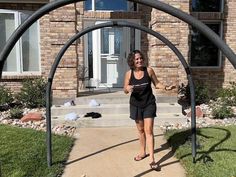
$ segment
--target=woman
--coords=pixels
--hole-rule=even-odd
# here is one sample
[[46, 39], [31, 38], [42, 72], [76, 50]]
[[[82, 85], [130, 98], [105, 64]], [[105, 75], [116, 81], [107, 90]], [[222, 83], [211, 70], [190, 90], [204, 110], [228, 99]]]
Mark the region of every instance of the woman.
[[[154, 155], [154, 138], [153, 131], [154, 121], [154, 117], [156, 117], [156, 108], [155, 97], [152, 92], [151, 83], [153, 83], [156, 89], [164, 89], [169, 90], [173, 88], [173, 86], [165, 86], [159, 82], [155, 74], [154, 70], [150, 67], [146, 67], [146, 61], [143, 55], [140, 50], [135, 50], [129, 54], [127, 61], [130, 68], [130, 70], [126, 72], [124, 80], [124, 91], [126, 94], [131, 93], [130, 100], [130, 118], [135, 120], [139, 135], [140, 147], [140, 151], [138, 155], [134, 159], [135, 161], [139, 161], [143, 159], [148, 156], [150, 156], [150, 167], [156, 170], [160, 170], [159, 165], [155, 162]], [[149, 154], [146, 153], [146, 144], [148, 149]]]

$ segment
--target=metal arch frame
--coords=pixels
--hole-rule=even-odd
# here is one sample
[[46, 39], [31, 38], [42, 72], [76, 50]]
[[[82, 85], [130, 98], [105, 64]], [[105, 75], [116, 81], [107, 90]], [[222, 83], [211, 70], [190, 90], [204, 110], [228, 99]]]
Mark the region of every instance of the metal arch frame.
[[[197, 29], [201, 32], [219, 48], [225, 55], [229, 60], [234, 67], [235, 69], [236, 67], [236, 56], [234, 52], [230, 49], [228, 45], [207, 26], [200, 21], [196, 19], [190, 15], [178, 9], [157, 0], [129, 0], [127, 1], [136, 2], [160, 10], [180, 19], [191, 25]], [[34, 13], [22, 24], [17, 28], [8, 40], [1, 53], [0, 54], [0, 80], [2, 77], [2, 72], [4, 64], [9, 54], [16, 43], [26, 30], [36, 21], [41, 17], [47, 13], [53, 10], [66, 5], [77, 2], [86, 1], [84, 0], [58, 0], [49, 3], [42, 7]], [[194, 108], [191, 115], [191, 119], [193, 117], [195, 113], [195, 109]], [[194, 128], [192, 126], [192, 131], [195, 135], [196, 137], [196, 132], [194, 132]], [[192, 93], [191, 95], [191, 99], [196, 97]], [[190, 69], [188, 72], [190, 73]]]
[[192, 112], [191, 118], [192, 136], [192, 151], [193, 161], [195, 164], [196, 150], [196, 123], [195, 102], [195, 96], [193, 80], [192, 78], [190, 69], [186, 61], [183, 56], [177, 48], [167, 39], [159, 33], [152, 30], [148, 28], [134, 23], [123, 21], [111, 21], [113, 22], [109, 22], [96, 25], [84, 29], [80, 32], [71, 37], [64, 45], [58, 53], [51, 68], [50, 72], [48, 76], [48, 81], [46, 91], [46, 107], [47, 129], [47, 154], [48, 166], [51, 166], [52, 162], [51, 141], [51, 106], [50, 108], [51, 102], [51, 88], [54, 76], [57, 68], [61, 60], [61, 59], [68, 48], [78, 39], [85, 34], [94, 30], [106, 27], [128, 27], [138, 29], [154, 36], [160, 40], [168, 46], [177, 56], [184, 67], [189, 83], [190, 87], [191, 99], [191, 107], [193, 111]]
[[[128, 1], [135, 2], [141, 4], [160, 10], [180, 19], [184, 21], [197, 29], [201, 32], [219, 48], [229, 60], [234, 67], [235, 69], [236, 67], [236, 56], [234, 52], [232, 50], [218, 35], [207, 26], [203, 23], [190, 15], [176, 8], [164, 3], [159, 1], [160, 0], [126, 0]], [[16, 43], [25, 31], [36, 21], [41, 17], [47, 13], [53, 10], [58, 8], [72, 3], [85, 1], [87, 0], [56, 0], [58, 1], [53, 1], [45, 5], [39, 9], [34, 13], [23, 23], [17, 28], [8, 40], [2, 51], [0, 55], [0, 79], [2, 76], [2, 72], [5, 60], [6, 60], [10, 52]]]

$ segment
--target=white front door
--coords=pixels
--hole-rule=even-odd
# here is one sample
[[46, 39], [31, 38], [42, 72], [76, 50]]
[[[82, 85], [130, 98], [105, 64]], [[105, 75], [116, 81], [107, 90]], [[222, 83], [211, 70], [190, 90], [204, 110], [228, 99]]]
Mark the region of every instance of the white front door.
[[126, 51], [126, 47], [124, 45], [123, 40], [124, 42], [123, 36], [124, 38], [124, 29], [122, 28], [104, 28], [100, 30], [101, 42], [100, 53], [99, 51], [101, 66], [100, 71], [101, 84], [105, 84], [109, 87], [122, 87], [124, 74], [124, 68], [126, 68], [126, 65], [124, 53]]
[[[98, 82], [97, 81], [97, 86], [100, 87], [121, 87], [123, 86], [123, 82], [124, 74], [128, 67], [127, 65], [126, 58], [127, 51], [129, 50], [128, 47], [129, 41], [127, 37], [128, 33], [126, 28], [122, 28], [106, 27], [108, 28], [103, 28], [95, 31], [93, 37], [93, 58], [97, 60], [94, 62], [94, 66], [95, 70], [94, 76]], [[100, 22], [95, 22], [98, 23], [102, 23]]]
[[[131, 49], [139, 49], [140, 43], [140, 33], [131, 29], [127, 27], [107, 27], [92, 31], [91, 47], [92, 55], [93, 76], [90, 80], [92, 85], [99, 87], [123, 87], [124, 74], [129, 68], [127, 64], [127, 56]], [[98, 21], [94, 23], [96, 24], [103, 23], [107, 21]]]

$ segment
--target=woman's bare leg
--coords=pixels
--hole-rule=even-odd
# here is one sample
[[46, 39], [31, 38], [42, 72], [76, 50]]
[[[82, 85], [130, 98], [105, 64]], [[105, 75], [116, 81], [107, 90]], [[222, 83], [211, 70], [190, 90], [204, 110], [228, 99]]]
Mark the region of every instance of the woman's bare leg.
[[154, 153], [154, 136], [153, 131], [154, 119], [152, 118], [145, 118], [144, 121], [144, 129], [145, 133], [146, 141], [148, 147], [149, 155], [150, 153], [150, 158], [151, 162], [155, 162]]
[[138, 130], [140, 145], [140, 151], [139, 156], [143, 156], [142, 157], [146, 155], [146, 138], [144, 130], [144, 121], [142, 120], [136, 120], [135, 123], [136, 121], [136, 125]]

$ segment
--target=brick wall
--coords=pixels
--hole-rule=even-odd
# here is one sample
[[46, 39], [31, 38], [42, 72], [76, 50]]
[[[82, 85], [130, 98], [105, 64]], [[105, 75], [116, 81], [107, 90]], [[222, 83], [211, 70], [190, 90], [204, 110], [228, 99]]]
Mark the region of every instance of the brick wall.
[[[69, 39], [75, 34], [83, 29], [84, 21], [89, 20], [94, 20], [98, 18], [103, 19], [141, 19], [141, 25], [147, 26], [161, 34], [173, 43], [183, 55], [187, 62], [189, 61], [189, 28], [186, 23], [172, 16], [149, 7], [139, 5], [139, 12], [87, 12], [83, 10], [83, 2], [78, 2], [55, 10], [44, 16], [40, 20], [40, 33], [41, 67], [42, 76], [47, 77], [56, 56], [65, 43]], [[153, 67], [159, 80], [165, 84], [172, 82], [178, 84], [187, 83], [186, 74], [181, 63], [175, 54], [163, 43], [154, 37], [143, 32], [141, 34], [141, 48], [148, 58], [150, 66]], [[66, 52], [63, 57], [57, 70], [53, 83], [53, 91], [54, 97], [74, 97], [78, 95], [81, 82], [78, 78], [78, 65], [83, 65], [84, 59], [84, 48], [83, 37], [72, 44]], [[236, 81], [235, 71], [228, 59], [224, 59], [222, 68], [216, 69], [193, 69], [193, 77], [195, 81], [201, 81], [213, 89], [229, 85], [229, 82]], [[225, 6], [224, 25], [224, 38], [227, 44], [236, 52], [236, 44], [235, 40], [236, 30], [236, 2], [230, 0], [226, 0]], [[11, 76], [6, 77], [4, 76], [1, 84], [6, 84], [15, 90], [19, 90], [23, 78], [28, 77], [34, 78], [39, 76]], [[33, 4], [0, 4], [0, 8], [20, 10], [36, 10], [43, 5]], [[167, 3], [189, 14], [189, 1], [183, 0], [162, 0]]]
[[[150, 66], [153, 67], [159, 80], [164, 84], [178, 84], [183, 82], [186, 83], [186, 75], [181, 63], [178, 58], [169, 47], [158, 39], [150, 35], [147, 35], [146, 44], [147, 42], [148, 49], [147, 49]], [[169, 40], [173, 44], [177, 47], [180, 52], [181, 52], [186, 60], [188, 56], [188, 36], [189, 32], [188, 25], [180, 20], [170, 15], [158, 10], [154, 9], [148, 9], [149, 19], [145, 22], [152, 30], [156, 31]], [[183, 0], [175, 1], [169, 0], [164, 2], [186, 12], [189, 13], [189, 3]], [[173, 92], [177, 93], [176, 90]]]
[[[52, 65], [58, 54], [58, 53], [64, 45], [76, 32], [76, 21], [75, 8], [75, 4], [71, 4], [66, 6], [62, 7], [51, 12], [41, 20], [41, 48], [42, 72], [43, 76], [48, 76], [50, 70]], [[75, 97], [77, 93], [77, 79], [76, 75], [77, 71], [77, 44], [73, 43], [66, 51], [63, 56], [57, 69], [55, 75], [52, 88], [54, 97]]]

